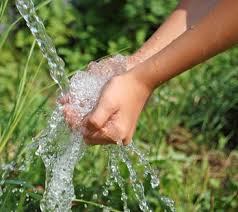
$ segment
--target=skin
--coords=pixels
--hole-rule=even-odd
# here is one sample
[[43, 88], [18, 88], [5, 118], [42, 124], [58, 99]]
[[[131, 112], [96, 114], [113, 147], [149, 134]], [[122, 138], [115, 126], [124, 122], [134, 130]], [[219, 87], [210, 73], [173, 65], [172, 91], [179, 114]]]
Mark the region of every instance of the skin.
[[238, 13], [238, 1], [234, 0], [206, 1], [184, 0], [179, 4], [177, 8], [167, 20], [143, 46], [134, 54], [129, 58], [128, 63], [129, 71], [124, 74], [115, 77], [107, 83], [102, 93], [97, 105], [92, 112], [85, 117], [83, 123], [83, 134], [87, 144], [101, 144], [116, 143], [119, 139], [126, 145], [131, 142], [132, 137], [135, 130], [137, 121], [142, 110], [147, 100], [152, 93], [158, 86], [179, 74], [231, 47], [238, 43], [238, 27], [237, 23]]
[[143, 44], [141, 48], [132, 55], [129, 59], [129, 65], [128, 63], [129, 68], [132, 68], [140, 62], [144, 62], [144, 61], [160, 51], [170, 44], [171, 42], [197, 23], [203, 17], [208, 14], [209, 11], [217, 4], [218, 0], [198, 0], [200, 1], [194, 0], [182, 0], [171, 14], [166, 20], [148, 40]]

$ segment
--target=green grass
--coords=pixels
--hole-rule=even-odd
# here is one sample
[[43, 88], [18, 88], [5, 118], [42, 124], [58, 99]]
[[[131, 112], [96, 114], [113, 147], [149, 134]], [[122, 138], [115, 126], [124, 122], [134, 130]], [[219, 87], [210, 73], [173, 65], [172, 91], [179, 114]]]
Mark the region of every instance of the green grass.
[[[148, 179], [144, 179], [146, 196], [154, 211], [162, 211], [157, 195], [166, 195], [175, 200], [177, 211], [238, 211], [238, 205], [238, 166], [237, 135], [238, 129], [238, 49], [234, 48], [199, 66], [164, 85], [155, 92], [140, 118], [135, 137], [136, 145], [146, 153], [151, 164], [159, 173], [161, 184], [160, 189], [151, 190]], [[41, 160], [33, 154], [32, 139], [38, 136], [46, 124], [47, 119], [54, 107], [57, 90], [48, 73], [47, 65], [23, 21], [17, 13], [12, 16], [9, 9], [14, 10], [13, 2], [5, 0], [0, 2], [0, 24], [4, 23], [4, 30], [0, 37], [0, 47], [1, 53], [0, 64], [0, 186], [4, 191], [0, 199], [0, 211], [32, 211], [39, 210], [39, 203], [43, 193], [45, 176], [44, 167]], [[50, 5], [48, 1], [36, 1], [42, 5], [38, 11], [45, 21], [48, 31], [54, 38], [59, 51], [66, 61], [68, 75], [71, 76], [76, 68], [83, 68], [92, 59], [96, 59], [130, 46], [124, 53], [129, 53], [141, 43], [133, 38], [138, 34], [139, 27], [148, 36], [153, 30], [155, 23], [160, 23], [168, 13], [175, 1], [170, 1], [166, 4], [156, 2], [160, 9], [158, 14], [148, 8], [152, 0], [144, 6], [136, 1], [126, 3], [97, 1], [97, 4], [84, 1], [79, 5], [62, 4], [61, 0], [54, 0]], [[107, 173], [106, 169], [107, 159], [105, 152], [100, 147], [96, 145], [75, 168], [74, 182], [77, 199], [73, 203], [73, 211], [101, 211], [101, 204], [111, 207], [111, 211], [122, 210], [122, 203], [120, 199], [120, 188], [112, 187], [108, 198], [103, 197], [102, 193]], [[114, 5], [121, 9], [121, 16], [117, 17], [121, 22], [114, 21], [113, 26], [100, 11], [107, 10], [115, 10]], [[129, 206], [132, 211], [139, 211], [131, 187], [127, 186], [126, 190], [129, 196]], [[130, 22], [130, 29], [124, 28], [120, 34], [121, 24], [125, 18]], [[138, 165], [135, 157], [131, 156], [135, 166], [140, 174], [144, 170]], [[124, 177], [128, 180], [128, 173], [125, 167], [121, 165], [121, 171]], [[96, 200], [92, 197], [95, 193], [99, 194]], [[107, 23], [108, 29], [102, 28]], [[6, 163], [12, 166], [5, 167]], [[83, 204], [88, 204], [86, 209]], [[127, 37], [123, 36], [126, 31]]]

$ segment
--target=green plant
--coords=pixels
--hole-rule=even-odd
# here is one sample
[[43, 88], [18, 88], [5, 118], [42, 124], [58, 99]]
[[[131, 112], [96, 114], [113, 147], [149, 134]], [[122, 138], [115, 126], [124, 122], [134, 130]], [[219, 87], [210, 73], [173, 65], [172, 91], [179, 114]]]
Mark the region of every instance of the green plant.
[[[153, 211], [163, 211], [158, 200], [158, 195], [167, 195], [176, 201], [177, 211], [236, 211], [238, 207], [237, 196], [238, 185], [237, 180], [238, 161], [237, 144], [237, 126], [238, 90], [237, 65], [238, 49], [234, 48], [180, 76], [159, 88], [154, 94], [140, 118], [135, 137], [135, 143], [145, 152], [153, 167], [159, 170], [161, 182], [160, 190], [152, 190], [149, 185], [149, 178], [144, 181], [146, 195]], [[46, 125], [46, 121], [54, 107], [56, 95], [56, 88], [48, 73], [48, 67], [25, 24], [17, 12], [13, 1], [3, 0], [0, 4], [0, 23], [4, 28], [0, 35], [0, 151], [0, 211], [31, 211], [38, 210], [40, 201], [44, 187], [45, 174], [43, 165], [40, 159], [32, 153], [32, 138], [37, 137]], [[38, 0], [38, 12], [43, 19], [49, 33], [53, 38], [59, 52], [66, 62], [67, 72], [70, 77], [79, 68], [83, 69], [88, 62], [124, 49], [123, 54], [129, 54], [144, 42], [165, 18], [176, 4], [176, 0], [160, 1], [153, 0], [123, 1], [102, 0], [96, 1], [89, 0], [75, 1], [50, 0], [42, 2]], [[102, 204], [121, 211], [120, 188], [112, 187], [108, 198], [102, 195], [102, 187], [105, 182], [107, 158], [100, 146], [92, 147], [88, 154], [77, 166], [75, 170], [74, 182], [77, 199], [73, 204], [73, 211], [102, 211], [98, 206]], [[127, 186], [127, 190], [131, 211], [139, 211], [131, 188]], [[136, 157], [131, 156], [138, 171], [142, 173], [143, 168], [137, 165]], [[126, 179], [128, 175], [126, 168], [122, 166], [121, 171]], [[97, 198], [92, 197], [96, 192]], [[4, 192], [1, 196], [1, 188]], [[83, 208], [86, 202], [87, 208]], [[128, 179], [127, 185], [131, 184]]]

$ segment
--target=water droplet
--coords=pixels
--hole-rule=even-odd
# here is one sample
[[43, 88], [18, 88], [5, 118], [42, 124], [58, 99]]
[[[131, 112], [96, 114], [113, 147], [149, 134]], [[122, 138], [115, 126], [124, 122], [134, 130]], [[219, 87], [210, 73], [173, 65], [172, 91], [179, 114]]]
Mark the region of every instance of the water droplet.
[[97, 200], [98, 196], [97, 194], [93, 194], [93, 198], [92, 196], [93, 200]]
[[107, 189], [104, 189], [103, 194], [104, 196], [108, 196], [109, 193]]
[[16, 189], [15, 187], [13, 190], [12, 188], [12, 193], [14, 193], [18, 191], [17, 187]]

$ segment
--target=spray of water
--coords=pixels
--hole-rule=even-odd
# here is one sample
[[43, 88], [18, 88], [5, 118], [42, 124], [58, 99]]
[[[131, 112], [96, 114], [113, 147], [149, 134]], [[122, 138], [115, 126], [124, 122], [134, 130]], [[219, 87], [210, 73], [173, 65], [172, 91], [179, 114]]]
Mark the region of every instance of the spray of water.
[[[73, 185], [72, 181], [74, 169], [76, 164], [84, 155], [88, 147], [84, 144], [80, 131], [72, 131], [65, 125], [63, 115], [63, 109], [61, 105], [57, 103], [56, 108], [48, 122], [47, 128], [43, 132], [38, 141], [38, 149], [36, 153], [42, 158], [46, 168], [46, 177], [45, 190], [41, 204], [41, 211], [51, 211], [66, 212], [71, 210], [71, 201], [75, 198]], [[126, 58], [120, 55], [115, 56], [107, 60], [107, 62], [103, 61], [99, 63], [94, 62], [90, 67], [87, 73], [79, 71], [74, 75], [69, 83], [64, 70], [64, 62], [58, 55], [51, 39], [46, 33], [43, 23], [36, 14], [32, 0], [17, 0], [16, 4], [19, 11], [25, 20], [32, 33], [36, 39], [39, 46], [44, 56], [47, 60], [50, 68], [50, 74], [54, 80], [64, 92], [66, 92], [69, 98], [69, 104], [72, 110], [76, 110], [78, 115], [77, 120], [79, 125], [85, 115], [92, 110], [96, 104], [102, 89], [106, 82], [111, 79], [114, 75], [122, 73], [126, 71]], [[145, 175], [151, 174], [151, 184], [153, 188], [159, 185], [157, 177], [142, 153], [132, 145], [125, 147], [118, 145], [115, 145], [106, 147], [109, 154], [109, 161], [108, 161], [110, 173], [106, 185], [110, 186], [113, 182], [117, 183], [121, 190], [121, 199], [123, 202], [123, 207], [124, 211], [128, 212], [129, 210], [127, 203], [128, 198], [125, 189], [125, 183], [123, 178], [120, 173], [119, 166], [119, 160], [126, 164], [130, 174], [130, 178], [135, 195], [139, 203], [139, 206], [142, 211], [151, 211], [145, 197], [143, 184], [139, 181], [136, 173], [128, 156], [129, 152], [133, 152], [139, 157], [139, 161], [145, 168]], [[105, 188], [103, 195], [107, 196], [109, 191]]]

